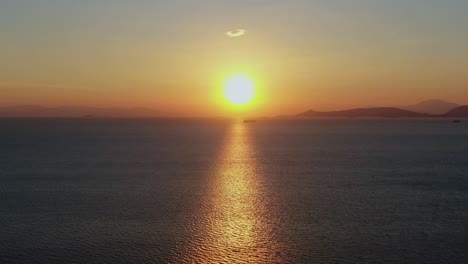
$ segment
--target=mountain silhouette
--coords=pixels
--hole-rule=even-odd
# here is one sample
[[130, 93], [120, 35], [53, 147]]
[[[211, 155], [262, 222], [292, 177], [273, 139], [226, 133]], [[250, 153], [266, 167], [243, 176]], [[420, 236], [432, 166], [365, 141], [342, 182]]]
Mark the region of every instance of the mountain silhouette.
[[295, 116], [302, 117], [342, 117], [367, 118], [365, 117], [372, 118], [380, 117], [389, 118], [422, 117], [430, 117], [431, 115], [416, 112], [392, 107], [374, 107], [372, 108], [359, 108], [347, 110], [320, 112], [311, 110], [297, 115]]
[[20, 105], [18, 106], [14, 106], [0, 107], [0, 117], [156, 117], [161, 116], [161, 113], [148, 108], [117, 108], [119, 107], [109, 108], [90, 107], [74, 106], [46, 107], [37, 105]]
[[447, 117], [468, 117], [468, 105], [464, 105], [466, 106], [461, 106], [451, 110], [442, 116]]
[[435, 115], [440, 115], [444, 114], [460, 105], [453, 103], [444, 101], [442, 100], [434, 99], [432, 100], [427, 100], [416, 104], [403, 107], [400, 107], [403, 109], [420, 113], [425, 113]]

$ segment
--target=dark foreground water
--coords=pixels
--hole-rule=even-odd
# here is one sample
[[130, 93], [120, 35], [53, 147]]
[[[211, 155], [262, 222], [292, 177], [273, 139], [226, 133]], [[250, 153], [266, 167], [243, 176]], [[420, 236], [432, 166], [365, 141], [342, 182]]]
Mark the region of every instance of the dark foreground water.
[[207, 120], [54, 120], [0, 119], [0, 263], [431, 263], [468, 263], [468, 122], [453, 123], [448, 120], [326, 120], [264, 121], [249, 124]]

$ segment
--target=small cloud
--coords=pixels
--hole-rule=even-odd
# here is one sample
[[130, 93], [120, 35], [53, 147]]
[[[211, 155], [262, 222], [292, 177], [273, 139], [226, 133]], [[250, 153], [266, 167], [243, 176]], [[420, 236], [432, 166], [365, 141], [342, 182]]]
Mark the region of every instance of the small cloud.
[[232, 37], [240, 37], [246, 34], [247, 31], [244, 29], [235, 29], [237, 30], [233, 30], [226, 33], [227, 36]]

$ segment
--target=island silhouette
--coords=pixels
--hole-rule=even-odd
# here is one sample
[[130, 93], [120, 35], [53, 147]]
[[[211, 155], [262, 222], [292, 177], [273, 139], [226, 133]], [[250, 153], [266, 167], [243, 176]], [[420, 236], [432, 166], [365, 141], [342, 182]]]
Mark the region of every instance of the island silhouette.
[[440, 115], [448, 113], [450, 110], [455, 109], [455, 108], [460, 106], [458, 104], [437, 99], [430, 99], [432, 100], [427, 100], [420, 102], [416, 104], [406, 106], [402, 106], [401, 109], [407, 110], [420, 113], [425, 113], [435, 115]]
[[442, 116], [449, 117], [468, 117], [468, 105], [464, 105], [466, 106], [461, 106], [453, 109], [448, 112]]
[[[438, 100], [427, 100], [414, 105], [398, 107], [375, 107], [359, 108], [331, 111], [320, 111], [310, 110], [294, 115], [283, 115], [277, 117], [316, 118], [418, 118], [439, 118], [443, 117], [450, 118], [468, 118], [468, 105], [461, 106], [457, 104]], [[141, 107], [135, 108], [120, 108], [116, 107], [112, 108], [99, 107], [71, 106], [48, 107], [37, 105], [18, 105], [16, 106], [6, 106], [0, 107], [0, 117], [55, 117], [66, 118], [70, 117], [75, 118], [106, 118], [110, 117], [115, 118], [126, 118], [141, 117], [145, 118], [158, 117], [164, 117], [168, 115], [154, 109]]]
[[16, 106], [12, 106], [0, 107], [0, 117], [66, 117], [83, 118], [106, 117], [118, 117], [122, 118], [141, 117], [156, 117], [163, 116], [163, 113], [149, 108], [138, 107], [130, 108], [108, 107], [110, 108], [100, 107], [74, 106], [68, 106], [48, 107], [37, 105], [18, 105]]
[[410, 111], [397, 108], [389, 107], [374, 107], [372, 108], [360, 108], [345, 110], [334, 111], [322, 112], [311, 110], [301, 113], [296, 116], [301, 117], [361, 117], [379, 117], [392, 118], [413, 117], [411, 118], [420, 117], [429, 117], [432, 115]]
[[443, 117], [450, 118], [454, 117], [463, 118], [468, 118], [468, 105], [456, 107], [443, 114], [430, 114], [426, 112], [421, 112], [411, 111], [395, 107], [381, 107], [359, 108], [335, 111], [325, 111], [327, 112], [310, 110], [297, 114], [296, 117], [328, 117], [361, 118], [432, 118], [439, 118]]

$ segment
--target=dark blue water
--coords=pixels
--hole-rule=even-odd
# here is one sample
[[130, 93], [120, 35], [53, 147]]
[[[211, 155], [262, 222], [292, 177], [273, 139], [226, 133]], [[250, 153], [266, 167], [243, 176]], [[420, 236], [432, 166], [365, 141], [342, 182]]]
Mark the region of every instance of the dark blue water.
[[273, 120], [247, 124], [221, 120], [1, 119], [0, 124], [0, 263], [468, 263], [468, 122], [453, 123], [448, 120]]

